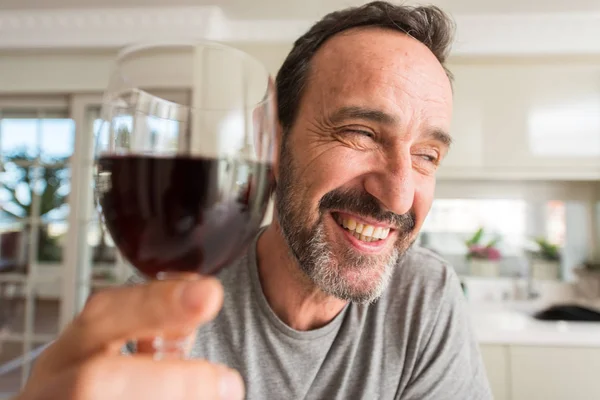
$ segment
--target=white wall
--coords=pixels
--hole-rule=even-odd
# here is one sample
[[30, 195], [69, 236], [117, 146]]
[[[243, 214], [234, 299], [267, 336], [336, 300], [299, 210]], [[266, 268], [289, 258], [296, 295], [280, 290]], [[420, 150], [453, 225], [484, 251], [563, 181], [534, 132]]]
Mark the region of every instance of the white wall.
[[0, 53], [0, 93], [62, 93], [102, 91], [106, 85], [115, 53], [99, 52], [67, 52], [55, 53], [43, 52], [39, 53], [31, 52], [20, 52], [16, 53]]

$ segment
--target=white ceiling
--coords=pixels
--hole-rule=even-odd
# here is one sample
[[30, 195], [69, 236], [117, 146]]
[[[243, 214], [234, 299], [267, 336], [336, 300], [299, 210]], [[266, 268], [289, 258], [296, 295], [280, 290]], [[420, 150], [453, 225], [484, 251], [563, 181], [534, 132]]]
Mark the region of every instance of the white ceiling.
[[[353, 4], [361, 4], [364, 0], [0, 0], [0, 49], [81, 48], [116, 48], [134, 42], [153, 40], [162, 40], [166, 37], [202, 37], [225, 41], [259, 43], [291, 43], [310, 27], [313, 22], [327, 12]], [[458, 26], [458, 33], [453, 54], [472, 56], [491, 55], [600, 55], [600, 0], [417, 0], [436, 3], [453, 14]]]
[[[221, 8], [228, 16], [238, 19], [297, 19], [318, 18], [327, 12], [347, 6], [366, 3], [366, 0], [0, 0], [0, 9], [33, 9], [66, 8], [105, 8], [109, 7], [192, 6], [215, 5]], [[600, 12], [600, 0], [442, 0], [420, 1], [408, 1], [408, 3], [422, 2], [427, 3], [433, 3], [454, 14], [486, 14], [509, 13], [544, 13], [567, 12]]]

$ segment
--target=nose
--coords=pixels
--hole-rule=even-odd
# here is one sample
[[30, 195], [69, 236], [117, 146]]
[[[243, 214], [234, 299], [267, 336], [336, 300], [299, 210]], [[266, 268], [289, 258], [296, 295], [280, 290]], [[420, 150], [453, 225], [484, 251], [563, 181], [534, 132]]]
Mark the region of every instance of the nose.
[[415, 194], [415, 184], [411, 158], [410, 154], [406, 155], [397, 155], [391, 159], [386, 163], [382, 163], [382, 167], [371, 173], [367, 176], [364, 182], [365, 190], [379, 200], [383, 207], [392, 212], [399, 215], [405, 214], [412, 208]]

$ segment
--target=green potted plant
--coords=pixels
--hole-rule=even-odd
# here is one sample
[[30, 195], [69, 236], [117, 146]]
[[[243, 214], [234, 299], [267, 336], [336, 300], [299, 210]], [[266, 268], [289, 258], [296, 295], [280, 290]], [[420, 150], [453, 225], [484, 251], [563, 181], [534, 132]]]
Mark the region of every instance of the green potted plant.
[[561, 255], [559, 246], [550, 242], [546, 239], [542, 237], [534, 238], [534, 241], [538, 249], [532, 252], [531, 267], [531, 273], [533, 278], [543, 280], [557, 280], [560, 276], [560, 269]]
[[502, 257], [500, 252], [497, 247], [499, 241], [499, 237], [486, 242], [483, 241], [484, 235], [484, 228], [479, 228], [470, 238], [465, 241], [465, 245], [467, 246], [467, 253], [466, 257], [469, 263], [471, 274], [476, 276], [495, 277], [499, 276], [499, 263]]

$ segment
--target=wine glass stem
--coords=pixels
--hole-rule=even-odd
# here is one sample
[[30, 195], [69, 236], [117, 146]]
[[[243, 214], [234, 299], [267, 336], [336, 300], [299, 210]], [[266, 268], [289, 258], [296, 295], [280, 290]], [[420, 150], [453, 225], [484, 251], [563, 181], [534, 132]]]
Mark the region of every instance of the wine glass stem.
[[190, 341], [188, 338], [176, 339], [168, 339], [158, 336], [153, 339], [152, 345], [154, 351], [153, 355], [154, 359], [158, 360], [165, 359], [189, 359], [189, 353]]
[[[193, 334], [186, 337], [158, 336], [154, 338], [152, 342], [153, 352], [153, 358], [157, 360], [164, 359], [188, 359], [191, 348], [191, 343], [196, 336]], [[190, 279], [190, 277], [176, 272], [164, 271], [157, 274], [156, 279], [159, 280], [173, 280]]]

